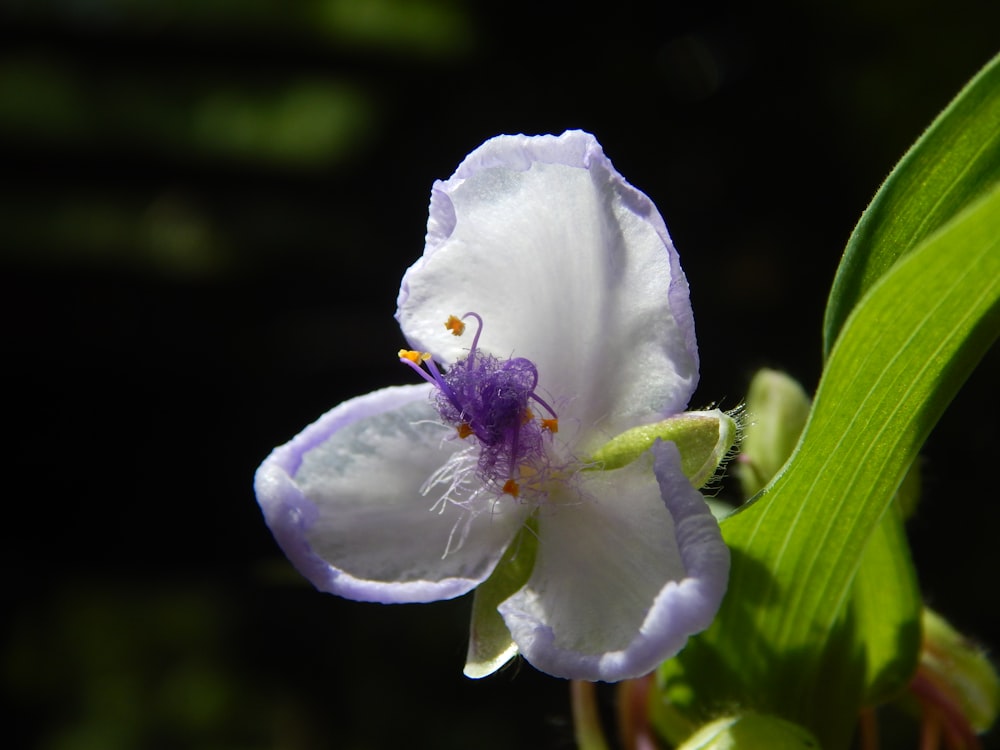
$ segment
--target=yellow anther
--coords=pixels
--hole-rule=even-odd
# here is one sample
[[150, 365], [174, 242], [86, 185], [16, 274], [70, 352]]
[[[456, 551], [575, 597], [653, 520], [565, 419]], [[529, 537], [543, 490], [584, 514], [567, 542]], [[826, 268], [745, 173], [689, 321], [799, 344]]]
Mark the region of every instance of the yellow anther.
[[522, 424], [525, 424], [534, 418], [534, 415], [530, 408], [526, 408], [524, 413], [522, 416]]
[[462, 440], [473, 434], [473, 428], [467, 423], [463, 422], [457, 426], [456, 430], [458, 435]]
[[505, 494], [508, 494], [516, 498], [518, 497], [520, 492], [520, 488], [517, 482], [513, 479], [508, 479], [505, 483], [502, 489]]
[[420, 352], [413, 350], [400, 349], [397, 356], [401, 359], [406, 359], [418, 365], [430, 359], [431, 355], [426, 352]]
[[551, 433], [558, 433], [558, 418], [548, 418], [541, 420], [543, 430], [546, 430]]
[[455, 315], [451, 315], [444, 324], [447, 329], [451, 331], [454, 336], [461, 336], [464, 332], [466, 326], [464, 322]]

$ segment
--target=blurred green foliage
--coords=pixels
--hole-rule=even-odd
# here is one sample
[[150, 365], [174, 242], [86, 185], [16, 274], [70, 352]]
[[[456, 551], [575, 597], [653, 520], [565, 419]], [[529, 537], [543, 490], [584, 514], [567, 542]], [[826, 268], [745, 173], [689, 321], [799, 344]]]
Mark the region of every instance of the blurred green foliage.
[[474, 39], [464, 0], [298, 0], [291, 2], [276, 0], [63, 0], [9, 0], [9, 9], [24, 19], [141, 31], [175, 31], [186, 34], [214, 33], [295, 34], [323, 41], [370, 47], [407, 56], [449, 57], [468, 49]]
[[372, 120], [371, 104], [362, 93], [336, 81], [296, 78], [268, 83], [234, 80], [222, 75], [212, 76], [183, 65], [153, 74], [119, 70], [110, 80], [96, 70], [82, 70], [73, 60], [54, 57], [9, 59], [0, 68], [0, 121], [8, 137], [66, 142], [77, 145], [120, 143], [168, 153], [181, 153], [295, 169], [327, 167], [357, 148]]
[[[155, 159], [280, 175], [323, 174], [364, 157], [379, 126], [379, 92], [345, 66], [267, 64], [266, 59], [290, 46], [366, 58], [453, 60], [468, 52], [475, 36], [463, 4], [446, 0], [319, 0], [308, 2], [141, 2], [130, 0], [12, 3], [0, 12], [29, 32], [0, 54], [0, 141], [20, 153], [22, 144], [35, 153], [96, 154], [110, 165]], [[123, 194], [99, 179], [79, 185], [45, 186], [44, 196], [33, 195], [30, 184], [0, 205], [0, 248], [25, 260], [113, 263], [183, 277], [214, 276], [233, 268], [234, 246], [248, 244], [225, 222], [219, 223], [200, 198], [175, 188], [159, 194]], [[216, 55], [217, 43], [245, 45], [238, 60]], [[103, 37], [128, 45], [151, 41], [152, 50], [103, 48]], [[266, 61], [244, 70], [241, 65], [259, 55]], [[206, 44], [208, 55], [187, 53]]]
[[226, 634], [232, 613], [206, 587], [165, 589], [139, 592], [108, 582], [81, 582], [73, 588], [59, 591], [41, 608], [16, 615], [4, 665], [4, 680], [19, 686], [24, 700], [53, 708], [46, 734], [38, 746], [55, 750], [98, 750], [104, 748], [174, 747], [207, 748], [268, 746], [262, 740], [273, 733], [279, 722], [279, 706], [263, 703], [260, 687], [239, 682], [234, 664], [226, 663]]

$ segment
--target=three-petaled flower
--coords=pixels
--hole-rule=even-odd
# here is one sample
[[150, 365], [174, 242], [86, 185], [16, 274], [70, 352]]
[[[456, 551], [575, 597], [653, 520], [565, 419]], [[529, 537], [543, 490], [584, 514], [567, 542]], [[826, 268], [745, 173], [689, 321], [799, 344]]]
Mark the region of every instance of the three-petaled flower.
[[698, 357], [687, 283], [663, 221], [650, 200], [623, 180], [591, 135], [573, 130], [557, 137], [499, 136], [470, 153], [450, 179], [433, 185], [424, 255], [404, 274], [396, 315], [410, 347], [398, 355], [428, 382], [379, 390], [339, 405], [271, 454], [256, 473], [255, 488], [267, 522], [287, 556], [316, 587], [348, 598], [387, 603], [443, 600], [471, 591], [518, 557], [519, 546], [530, 540], [532, 563], [492, 610], [512, 645], [476, 662], [476, 623], [467, 674], [486, 674], [518, 651], [535, 667], [559, 677], [613, 681], [643, 675], [681, 649], [689, 636], [709, 626], [725, 592], [730, 556], [706, 503], [684, 474], [676, 444], [658, 440], [637, 459], [610, 471], [592, 456], [621, 432], [683, 412], [697, 382]]

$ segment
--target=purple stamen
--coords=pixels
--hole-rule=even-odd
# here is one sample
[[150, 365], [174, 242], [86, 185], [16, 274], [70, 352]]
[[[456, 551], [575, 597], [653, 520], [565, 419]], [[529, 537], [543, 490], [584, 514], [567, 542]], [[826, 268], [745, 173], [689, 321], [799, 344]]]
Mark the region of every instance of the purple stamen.
[[427, 361], [427, 366], [432, 375], [434, 380], [440, 389], [456, 408], [461, 409], [461, 405], [458, 400], [454, 391], [443, 375], [439, 370], [432, 358]]
[[529, 394], [532, 399], [542, 406], [553, 418], [558, 418], [558, 416], [550, 405], [535, 393], [533, 392]]
[[482, 332], [484, 323], [481, 317], [476, 313], [471, 311], [462, 316], [463, 320], [470, 317], [474, 318], [478, 322], [478, 327], [473, 340], [469, 355], [466, 361], [467, 363], [467, 367], [472, 367], [474, 364], [475, 353], [477, 349], [480, 336]]
[[434, 385], [440, 385], [440, 383], [423, 369], [420, 364], [407, 357], [400, 356], [398, 360], [408, 366], [424, 379]]
[[520, 473], [521, 467], [530, 466], [537, 471], [543, 469], [546, 461], [544, 433], [552, 430], [530, 416], [529, 401], [535, 401], [554, 419], [558, 419], [554, 409], [534, 391], [538, 382], [537, 368], [529, 359], [519, 357], [502, 360], [493, 355], [477, 352], [484, 321], [476, 312], [467, 312], [462, 319], [474, 318], [478, 325], [468, 356], [455, 362], [444, 374], [431, 359], [426, 359], [427, 371], [409, 358], [400, 358], [427, 381], [437, 385], [436, 405], [443, 420], [457, 428], [462, 436], [474, 435], [480, 444], [477, 475], [487, 484], [502, 487]]
[[459, 408], [462, 408], [455, 398], [454, 392], [432, 359], [421, 360], [426, 361], [428, 370], [426, 371], [421, 367], [419, 363], [407, 357], [400, 356], [399, 360], [411, 368], [425, 380], [435, 386]]

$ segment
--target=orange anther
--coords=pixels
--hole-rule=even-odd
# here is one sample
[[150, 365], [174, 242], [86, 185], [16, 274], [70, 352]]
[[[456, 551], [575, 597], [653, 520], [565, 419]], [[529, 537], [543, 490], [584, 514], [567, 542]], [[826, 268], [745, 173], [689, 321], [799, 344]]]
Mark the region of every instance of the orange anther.
[[549, 418], [547, 419], [542, 419], [541, 421], [543, 430], [547, 430], [551, 433], [558, 433], [558, 418]]
[[473, 434], [473, 428], [467, 423], [463, 422], [457, 426], [456, 430], [458, 435], [462, 440]]
[[466, 327], [464, 322], [455, 315], [451, 315], [444, 324], [447, 329], [451, 331], [454, 336], [461, 336], [464, 332]]
[[512, 496], [516, 498], [519, 496], [520, 488], [517, 482], [512, 479], [508, 479], [505, 483], [503, 487], [503, 492]]
[[401, 359], [406, 359], [416, 364], [419, 364], [430, 359], [431, 355], [426, 352], [421, 352], [410, 350], [400, 349], [397, 356]]
[[522, 424], [525, 424], [534, 418], [534, 415], [530, 408], [526, 408], [524, 413], [522, 416]]

